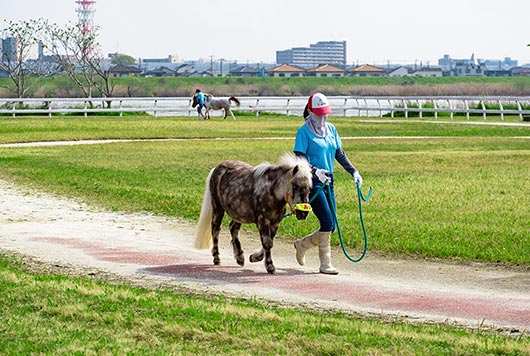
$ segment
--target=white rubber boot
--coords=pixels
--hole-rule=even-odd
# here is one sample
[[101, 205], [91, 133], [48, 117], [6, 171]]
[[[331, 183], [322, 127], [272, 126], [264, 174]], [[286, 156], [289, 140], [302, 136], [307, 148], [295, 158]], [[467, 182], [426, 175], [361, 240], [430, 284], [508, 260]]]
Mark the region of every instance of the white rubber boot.
[[295, 241], [294, 246], [296, 250], [296, 259], [299, 264], [303, 266], [305, 263], [305, 254], [307, 250], [318, 245], [319, 238], [318, 237], [319, 230], [317, 230], [312, 233], [308, 235], [301, 239]]
[[331, 232], [318, 232], [318, 241], [320, 264], [320, 273], [327, 274], [335, 275], [340, 272], [332, 266], [331, 261], [331, 255], [330, 242]]

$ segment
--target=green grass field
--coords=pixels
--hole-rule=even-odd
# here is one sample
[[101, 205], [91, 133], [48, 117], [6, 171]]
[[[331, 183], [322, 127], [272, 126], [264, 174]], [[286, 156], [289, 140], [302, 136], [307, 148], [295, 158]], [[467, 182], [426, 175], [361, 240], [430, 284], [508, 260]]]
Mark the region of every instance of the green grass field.
[[[468, 330], [452, 325], [413, 324], [402, 320], [380, 320], [336, 313], [320, 313], [292, 309], [250, 300], [234, 300], [219, 296], [193, 296], [178, 290], [138, 288], [53, 273], [34, 273], [11, 255], [0, 254], [0, 302], [3, 306], [0, 318], [0, 353], [7, 354], [233, 354], [303, 355], [312, 354], [525, 355], [530, 354], [530, 341], [525, 333], [512, 337], [485, 330]], [[331, 118], [341, 133], [345, 150], [364, 177], [364, 190], [374, 186], [373, 196], [363, 207], [369, 238], [369, 253], [375, 253], [470, 261], [499, 262], [510, 265], [530, 266], [529, 208], [530, 126], [488, 126], [446, 121], [438, 123]], [[0, 178], [61, 195], [78, 198], [92, 205], [120, 211], [146, 211], [197, 221], [206, 177], [210, 168], [225, 158], [240, 159], [255, 164], [265, 161], [276, 162], [282, 153], [291, 150], [300, 119], [289, 117], [256, 118], [246, 117], [236, 121], [198, 121], [188, 118], [133, 118], [0, 119], [0, 139], [1, 143], [57, 140], [167, 138], [175, 140], [137, 141], [90, 145], [35, 147], [0, 147]], [[336, 177], [339, 219], [351, 250], [359, 250], [362, 234], [359, 226], [356, 194], [352, 179], [338, 167]], [[312, 216], [306, 223], [287, 218], [280, 227], [279, 238], [292, 239], [313, 230], [318, 222]]]

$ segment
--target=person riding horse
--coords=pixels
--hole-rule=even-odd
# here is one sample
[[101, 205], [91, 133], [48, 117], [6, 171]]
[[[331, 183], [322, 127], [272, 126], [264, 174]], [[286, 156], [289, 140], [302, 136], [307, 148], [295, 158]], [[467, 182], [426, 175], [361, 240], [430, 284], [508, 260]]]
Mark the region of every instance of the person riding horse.
[[203, 119], [206, 119], [205, 115], [202, 112], [203, 107], [205, 107], [205, 97], [201, 90], [197, 88], [195, 92], [196, 97], [198, 102], [197, 109], [198, 115], [198, 119], [202, 118], [201, 117], [202, 115]]

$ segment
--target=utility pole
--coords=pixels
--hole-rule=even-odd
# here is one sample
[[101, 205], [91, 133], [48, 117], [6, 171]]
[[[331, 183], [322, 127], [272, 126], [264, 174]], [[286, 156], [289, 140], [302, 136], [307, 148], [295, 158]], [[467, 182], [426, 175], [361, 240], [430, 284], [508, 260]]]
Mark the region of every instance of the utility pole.
[[209, 56], [210, 58], [210, 71], [212, 76], [214, 76], [213, 62], [214, 56], [215, 55], [211, 55]]

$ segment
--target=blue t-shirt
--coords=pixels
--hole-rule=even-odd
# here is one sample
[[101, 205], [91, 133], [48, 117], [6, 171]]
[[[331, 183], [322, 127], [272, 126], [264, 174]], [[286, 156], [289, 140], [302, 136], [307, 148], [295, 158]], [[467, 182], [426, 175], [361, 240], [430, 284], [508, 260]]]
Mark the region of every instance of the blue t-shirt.
[[328, 130], [328, 135], [325, 137], [319, 137], [313, 134], [305, 124], [299, 128], [297, 132], [293, 151], [303, 153], [310, 164], [317, 168], [326, 170], [331, 173], [333, 173], [336, 150], [341, 148], [342, 144], [337, 131], [334, 125], [328, 122], [326, 123]]
[[204, 95], [202, 92], [198, 92], [197, 95], [197, 99], [199, 103], [199, 104], [204, 105], [204, 100], [205, 102]]

